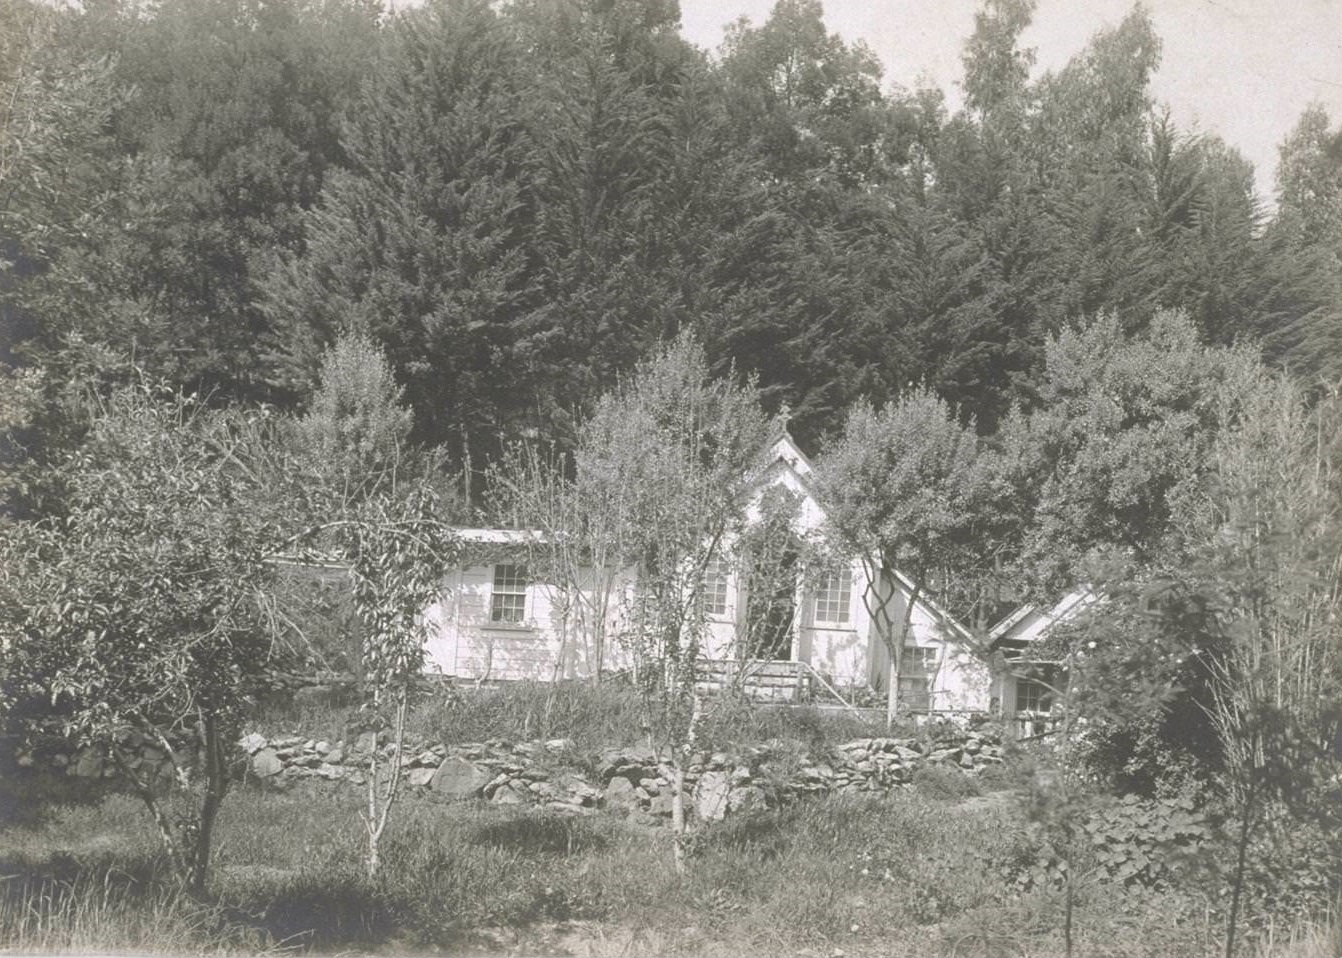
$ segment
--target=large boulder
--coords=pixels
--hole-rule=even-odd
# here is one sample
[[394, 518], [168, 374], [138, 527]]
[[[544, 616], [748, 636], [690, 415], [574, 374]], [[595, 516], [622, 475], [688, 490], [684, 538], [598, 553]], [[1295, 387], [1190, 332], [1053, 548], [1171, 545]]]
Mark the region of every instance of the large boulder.
[[616, 777], [611, 779], [606, 788], [604, 795], [604, 803], [609, 808], [635, 809], [640, 805], [635, 786], [625, 777]]
[[514, 781], [510, 781], [503, 786], [496, 789], [490, 799], [493, 804], [513, 805], [524, 804], [531, 800], [525, 787]]
[[252, 756], [251, 763], [252, 772], [259, 778], [264, 779], [270, 778], [280, 773], [285, 766], [274, 749], [266, 747], [259, 750]]
[[482, 769], [470, 762], [460, 758], [451, 757], [443, 761], [431, 778], [430, 787], [437, 794], [450, 800], [468, 799], [479, 796], [493, 777], [490, 771]]
[[728, 802], [731, 786], [729, 775], [725, 771], [717, 770], [705, 771], [700, 777], [694, 792], [695, 810], [702, 821], [717, 821], [724, 818], [728, 810]]

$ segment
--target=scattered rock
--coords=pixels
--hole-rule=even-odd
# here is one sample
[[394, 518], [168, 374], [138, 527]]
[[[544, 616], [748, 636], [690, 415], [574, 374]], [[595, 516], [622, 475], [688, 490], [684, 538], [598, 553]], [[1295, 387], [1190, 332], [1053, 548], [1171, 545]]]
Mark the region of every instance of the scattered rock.
[[78, 777], [94, 778], [102, 776], [104, 769], [104, 758], [91, 748], [81, 750], [73, 766], [69, 769], [69, 773]]
[[651, 797], [648, 806], [648, 813], [654, 816], [668, 818], [672, 816], [674, 799], [670, 793], [663, 792]]
[[240, 747], [249, 755], [253, 755], [267, 746], [267, 741], [265, 737], [257, 733], [250, 733], [242, 737], [239, 743]]

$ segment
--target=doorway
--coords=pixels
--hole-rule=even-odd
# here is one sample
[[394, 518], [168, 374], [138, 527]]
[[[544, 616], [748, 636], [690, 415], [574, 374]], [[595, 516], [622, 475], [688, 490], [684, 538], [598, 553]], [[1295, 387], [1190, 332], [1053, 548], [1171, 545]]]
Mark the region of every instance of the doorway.
[[776, 561], [754, 569], [747, 586], [749, 590], [747, 597], [745, 658], [784, 660], [791, 660], [794, 628], [797, 610], [796, 598], [799, 557], [797, 549], [790, 543], [776, 555]]

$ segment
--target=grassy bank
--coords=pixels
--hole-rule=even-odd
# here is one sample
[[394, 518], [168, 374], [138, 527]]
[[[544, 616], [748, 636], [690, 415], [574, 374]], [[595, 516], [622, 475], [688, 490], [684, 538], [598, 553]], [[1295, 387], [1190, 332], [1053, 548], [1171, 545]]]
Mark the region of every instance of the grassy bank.
[[[347, 952], [777, 955], [1061, 955], [1061, 895], [1053, 889], [1024, 887], [1020, 879], [1040, 853], [1016, 803], [994, 795], [949, 803], [912, 790], [885, 798], [837, 797], [728, 821], [698, 834], [688, 876], [674, 874], [665, 830], [637, 826], [607, 814], [573, 818], [479, 806], [407, 805], [393, 827], [383, 877], [372, 884], [362, 875], [357, 807], [348, 797], [316, 792], [239, 792], [225, 805], [209, 904], [184, 899], [157, 879], [163, 873], [140, 807], [129, 797], [112, 795], [93, 805], [52, 807], [42, 819], [7, 828], [0, 835], [0, 942], [19, 952], [253, 953], [276, 949], [324, 953]], [[1090, 955], [1213, 955], [1220, 931], [1207, 916], [1213, 903], [1186, 892], [1154, 894], [1094, 884], [1083, 890], [1076, 916], [1080, 953]], [[1260, 939], [1260, 953], [1314, 958], [1331, 952], [1322, 928], [1274, 928]]]
[[[647, 744], [640, 696], [624, 682], [614, 680], [597, 687], [585, 682], [534, 683], [520, 682], [479, 689], [441, 685], [426, 688], [408, 723], [411, 734], [436, 742], [467, 742], [501, 739], [516, 741], [558, 738], [571, 739], [577, 751], [593, 753], [603, 748]], [[742, 747], [774, 739], [791, 739], [821, 749], [854, 739], [889, 734], [884, 720], [867, 713], [804, 707], [769, 707], [731, 696], [716, 696], [707, 702], [696, 736], [704, 748]], [[356, 714], [358, 702], [348, 692], [338, 691], [284, 697], [263, 705], [255, 716], [252, 726], [264, 734], [285, 734], [300, 728], [306, 735], [335, 741], [345, 735], [347, 722]], [[895, 734], [918, 735], [919, 726], [902, 722]]]
[[[253, 954], [265, 952], [458, 954], [924, 956], [1062, 956], [1064, 899], [1056, 880], [1040, 874], [1053, 852], [1024, 794], [992, 790], [1020, 780], [1028, 763], [1017, 768], [980, 780], [940, 766], [919, 769], [913, 788], [886, 796], [837, 795], [728, 819], [694, 834], [688, 875], [673, 872], [669, 830], [604, 812], [582, 817], [473, 803], [406, 802], [398, 809], [383, 845], [384, 869], [376, 882], [364, 877], [358, 792], [316, 782], [282, 792], [239, 786], [225, 803], [220, 818], [208, 901], [195, 901], [174, 890], [140, 801], [64, 775], [47, 779], [40, 800], [0, 779], [0, 948], [21, 953]], [[644, 742], [636, 696], [625, 688], [559, 684], [428, 696], [415, 716], [414, 733], [436, 742], [568, 738], [578, 756]], [[1081, 880], [1074, 915], [1076, 954], [1091, 956], [1219, 956], [1224, 884], [1191, 870], [1153, 889], [1091, 876]], [[792, 739], [816, 753], [885, 729], [848, 715], [802, 709], [776, 710], [720, 698], [705, 716], [700, 740], [706, 750]], [[1261, 906], [1241, 955], [1322, 958], [1336, 950], [1328, 923], [1271, 919]], [[335, 740], [346, 734], [351, 703], [307, 696], [259, 712], [253, 727], [266, 734], [302, 733]], [[1265, 873], [1264, 888], [1280, 889], [1281, 874]]]

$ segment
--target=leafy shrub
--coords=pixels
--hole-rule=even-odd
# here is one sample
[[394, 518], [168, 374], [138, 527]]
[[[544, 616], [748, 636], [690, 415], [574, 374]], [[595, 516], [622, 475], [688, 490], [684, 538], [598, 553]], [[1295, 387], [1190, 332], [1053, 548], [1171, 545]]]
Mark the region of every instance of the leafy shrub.
[[1210, 829], [1204, 814], [1196, 809], [1191, 798], [1143, 800], [1134, 795], [1127, 795], [1117, 802], [1107, 803], [1081, 825], [1093, 849], [1095, 866], [1105, 881], [1123, 885], [1137, 884], [1155, 888], [1167, 888], [1181, 865], [1190, 862], [1209, 837]]
[[[1342, 855], [1342, 835], [1321, 823], [1301, 820], [1284, 814], [1258, 831], [1248, 850], [1245, 883], [1246, 915], [1258, 915], [1260, 925], [1268, 916], [1277, 921], [1305, 921], [1318, 918], [1336, 904], [1342, 891], [1342, 873], [1338, 870]], [[1231, 842], [1225, 840], [1221, 859], [1229, 863]]]

